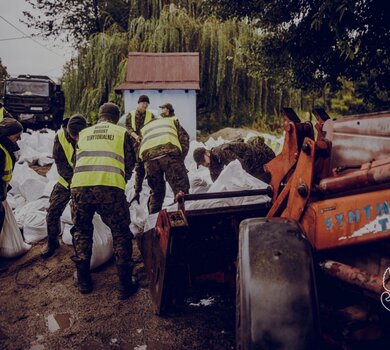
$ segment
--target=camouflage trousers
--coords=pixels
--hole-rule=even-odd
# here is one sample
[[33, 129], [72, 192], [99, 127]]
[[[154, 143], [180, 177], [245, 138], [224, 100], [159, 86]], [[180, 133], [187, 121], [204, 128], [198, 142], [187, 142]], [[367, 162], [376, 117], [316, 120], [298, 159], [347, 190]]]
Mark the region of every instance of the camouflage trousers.
[[103, 202], [99, 203], [94, 202], [90, 203], [82, 202], [78, 202], [78, 194], [72, 194], [71, 210], [74, 226], [71, 231], [72, 235], [72, 239], [75, 255], [71, 258], [75, 262], [90, 261], [92, 253], [93, 235], [93, 219], [95, 212], [99, 214], [102, 220], [110, 229], [112, 234], [113, 240], [114, 257], [117, 265], [127, 265], [131, 264], [132, 258], [132, 234], [129, 228], [130, 222], [130, 216], [129, 209], [124, 192], [121, 196], [117, 196], [115, 201], [108, 203]]
[[58, 239], [61, 231], [61, 226], [60, 219], [64, 211], [66, 206], [70, 199], [70, 190], [58, 183], [57, 182], [51, 193], [49, 201], [49, 206], [46, 217], [48, 238], [53, 240]]
[[148, 184], [151, 189], [151, 192], [149, 200], [149, 213], [156, 213], [161, 210], [164, 200], [166, 192], [166, 183], [164, 179], [164, 175], [165, 173], [165, 178], [171, 187], [174, 194], [176, 194], [181, 191], [188, 194], [190, 186], [186, 168], [182, 159], [178, 157], [165, 156], [157, 159], [145, 162], [145, 167]]

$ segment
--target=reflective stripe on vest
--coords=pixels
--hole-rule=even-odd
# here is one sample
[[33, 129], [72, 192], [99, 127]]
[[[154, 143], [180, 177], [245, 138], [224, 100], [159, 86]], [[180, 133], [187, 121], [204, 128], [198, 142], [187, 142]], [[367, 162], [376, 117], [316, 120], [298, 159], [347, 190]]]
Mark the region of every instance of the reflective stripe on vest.
[[4, 150], [5, 158], [4, 173], [2, 177], [2, 180], [7, 184], [11, 181], [12, 177], [12, 165], [13, 167], [12, 159], [8, 151], [0, 144], [0, 149]]
[[182, 148], [179, 140], [177, 130], [175, 123], [176, 118], [160, 118], [155, 120], [154, 120], [147, 124], [141, 129], [141, 133], [142, 139], [139, 152], [141, 160], [142, 159], [143, 153], [148, 150], [156, 147], [170, 143], [178, 147], [181, 152]]
[[126, 185], [125, 180], [124, 144], [126, 129], [120, 126], [106, 122], [102, 122], [83, 130], [79, 134], [78, 146], [76, 153], [76, 163], [72, 180], [71, 188], [91, 186], [108, 186], [120, 188], [124, 190]]
[[0, 123], [4, 118], [4, 107], [1, 107], [0, 110]]
[[[57, 132], [57, 136], [60, 144], [63, 150], [69, 165], [73, 167], [72, 157], [73, 157], [74, 150], [73, 146], [67, 139], [65, 135], [65, 133], [63, 129], [62, 129]], [[66, 188], [68, 188], [69, 184], [61, 175], [59, 175], [58, 180], [59, 183]]]
[[[134, 110], [130, 112], [131, 121], [130, 119], [131, 124], [130, 124], [132, 129], [135, 131], [136, 131], [136, 111]], [[150, 122], [152, 119], [152, 114], [150, 111], [146, 111], [145, 119], [143, 125], [143, 126]]]

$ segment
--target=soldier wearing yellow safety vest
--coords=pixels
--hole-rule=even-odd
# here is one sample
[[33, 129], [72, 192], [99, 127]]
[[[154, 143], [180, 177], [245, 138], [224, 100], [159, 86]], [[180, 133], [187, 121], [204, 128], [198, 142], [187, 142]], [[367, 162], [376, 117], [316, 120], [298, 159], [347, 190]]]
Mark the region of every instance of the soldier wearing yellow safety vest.
[[151, 189], [149, 201], [149, 213], [155, 213], [161, 210], [164, 201], [166, 190], [166, 185], [164, 177], [171, 187], [175, 195], [180, 191], [188, 193], [190, 185], [184, 161], [189, 149], [189, 138], [188, 134], [180, 124], [178, 120], [173, 113], [174, 111], [171, 104], [166, 104], [162, 106], [164, 112], [161, 118], [152, 121], [145, 125], [141, 130], [142, 137], [139, 151], [139, 155], [142, 161], [144, 161], [148, 184]]
[[0, 122], [5, 118], [13, 118], [13, 116], [7, 111], [3, 105], [2, 101], [1, 103], [0, 101]]
[[17, 143], [23, 131], [23, 126], [19, 122], [12, 118], [4, 118], [0, 123], [0, 176], [1, 180], [0, 197], [0, 235], [3, 227], [5, 213], [2, 202], [6, 200], [8, 191], [10, 187], [9, 184], [12, 178], [12, 173], [16, 160], [14, 153], [19, 150]]
[[138, 105], [136, 110], [130, 112], [126, 117], [125, 126], [135, 141], [134, 146], [137, 157], [137, 161], [135, 167], [135, 195], [131, 202], [135, 200], [139, 203], [139, 195], [142, 190], [142, 186], [145, 175], [145, 171], [144, 164], [138, 156], [139, 146], [141, 138], [141, 134], [140, 131], [143, 126], [152, 120], [156, 118], [151, 112], [147, 110], [150, 102], [149, 97], [145, 95], [141, 95], [138, 100]]
[[138, 289], [132, 278], [132, 234], [129, 229], [130, 221], [130, 214], [125, 195], [125, 184], [131, 177], [135, 162], [135, 155], [130, 135], [124, 127], [116, 125], [119, 119], [119, 107], [112, 103], [105, 103], [100, 107], [98, 123], [81, 131], [77, 145], [74, 172], [71, 184], [71, 209], [74, 226], [71, 230], [75, 255], [71, 259], [76, 263], [77, 273], [76, 282], [81, 293], [90, 293], [93, 287], [90, 272], [90, 262], [92, 253], [93, 235], [93, 225], [92, 221], [95, 213], [99, 214], [112, 233], [114, 253], [119, 280], [119, 299], [124, 300]]
[[60, 245], [58, 240], [61, 230], [60, 219], [66, 206], [70, 199], [70, 185], [73, 174], [73, 159], [76, 145], [80, 131], [87, 127], [86, 119], [80, 115], [74, 115], [69, 120], [66, 127], [62, 127], [57, 133], [54, 140], [53, 150], [52, 154], [56, 165], [59, 176], [58, 180], [51, 193], [49, 201], [50, 203], [46, 217], [48, 238], [46, 250], [40, 254], [42, 258], [46, 259], [52, 256]]

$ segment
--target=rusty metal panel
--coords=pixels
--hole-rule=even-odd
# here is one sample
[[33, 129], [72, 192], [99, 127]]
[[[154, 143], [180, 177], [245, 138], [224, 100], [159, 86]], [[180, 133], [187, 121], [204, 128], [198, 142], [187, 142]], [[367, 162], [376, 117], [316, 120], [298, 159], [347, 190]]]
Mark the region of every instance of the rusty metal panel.
[[146, 89], [178, 89], [199, 90], [199, 53], [150, 53], [132, 52], [128, 54], [126, 81], [114, 89], [117, 90], [124, 90], [131, 89], [135, 90]]
[[[308, 238], [316, 249], [320, 250], [369, 242], [382, 239], [390, 239], [390, 214], [389, 209], [390, 189], [380, 191], [360, 194], [328, 199], [310, 204], [306, 214], [303, 217], [302, 224], [305, 229], [310, 228], [311, 232], [308, 234]], [[313, 217], [315, 217], [315, 232], [313, 232]]]
[[390, 111], [385, 112], [375, 113], [345, 117], [335, 120], [328, 120], [324, 123], [323, 130], [326, 134], [325, 138], [332, 142], [331, 169], [338, 166], [349, 165], [358, 165], [375, 160], [384, 159], [390, 155]]

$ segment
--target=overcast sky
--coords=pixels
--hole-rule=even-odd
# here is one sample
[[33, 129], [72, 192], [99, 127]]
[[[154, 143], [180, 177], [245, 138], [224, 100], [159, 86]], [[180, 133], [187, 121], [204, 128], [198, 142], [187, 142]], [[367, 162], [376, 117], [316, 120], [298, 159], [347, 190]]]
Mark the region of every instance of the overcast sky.
[[43, 40], [40, 37], [16, 39], [24, 36], [23, 33], [30, 35], [33, 33], [28, 27], [19, 21], [23, 18], [22, 11], [27, 11], [32, 10], [24, 0], [0, 0], [0, 57], [3, 65], [5, 65], [9, 74], [13, 76], [20, 74], [36, 74], [47, 75], [56, 81], [62, 74], [62, 68], [66, 62], [71, 58], [72, 51], [68, 45], [58, 40], [50, 39]]

